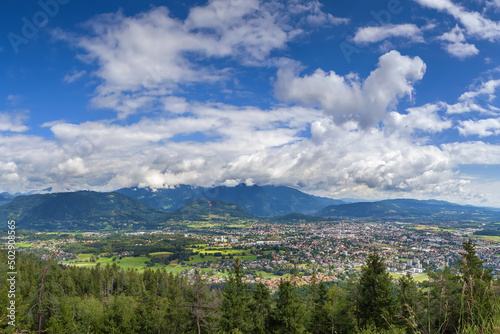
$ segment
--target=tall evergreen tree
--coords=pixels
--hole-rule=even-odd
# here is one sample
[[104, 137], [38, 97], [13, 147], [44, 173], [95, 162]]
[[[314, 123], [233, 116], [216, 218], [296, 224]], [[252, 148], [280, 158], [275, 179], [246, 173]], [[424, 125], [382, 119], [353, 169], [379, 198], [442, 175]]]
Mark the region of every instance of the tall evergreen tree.
[[301, 333], [305, 331], [303, 315], [303, 311], [301, 307], [301, 302], [296, 290], [290, 281], [281, 280], [279, 286], [277, 294], [276, 307], [272, 317], [272, 323], [273, 333]]
[[249, 296], [247, 286], [243, 281], [243, 277], [244, 275], [241, 262], [237, 259], [225, 285], [221, 305], [221, 312], [220, 325], [222, 330], [228, 332], [238, 330], [245, 333], [248, 332], [250, 326], [249, 319]]
[[309, 331], [314, 334], [318, 334], [327, 333], [331, 332], [332, 326], [328, 306], [330, 303], [330, 297], [328, 289], [324, 282], [320, 282], [316, 292], [315, 298], [313, 302], [313, 306], [311, 318], [311, 321], [309, 325]]
[[256, 288], [252, 294], [252, 298], [250, 304], [250, 311], [252, 315], [253, 323], [251, 332], [257, 334], [270, 333], [271, 319], [272, 310], [271, 299], [270, 291], [265, 284], [258, 282]]
[[359, 290], [358, 309], [358, 314], [361, 328], [372, 324], [379, 328], [384, 329], [389, 327], [392, 322], [392, 318], [396, 311], [396, 300], [393, 294], [393, 284], [389, 274], [387, 271], [382, 259], [375, 250], [368, 255], [366, 264], [362, 267], [358, 290]]

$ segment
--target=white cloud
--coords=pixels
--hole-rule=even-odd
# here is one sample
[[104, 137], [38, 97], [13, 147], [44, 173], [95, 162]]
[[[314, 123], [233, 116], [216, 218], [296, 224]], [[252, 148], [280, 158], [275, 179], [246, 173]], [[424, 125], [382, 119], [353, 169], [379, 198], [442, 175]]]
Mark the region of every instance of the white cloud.
[[346, 24], [350, 22], [350, 20], [346, 18], [336, 17], [328, 13], [326, 13], [321, 10], [322, 4], [317, 0], [306, 2], [299, 0], [292, 0], [288, 2], [287, 12], [298, 14], [305, 13], [309, 13], [301, 19], [302, 23], [320, 26], [329, 25], [335, 25]]
[[391, 112], [386, 123], [386, 126], [392, 129], [396, 129], [399, 131], [407, 131], [411, 133], [416, 129], [432, 133], [437, 133], [452, 127], [452, 121], [440, 118], [437, 111], [442, 109], [443, 105], [441, 104], [427, 104], [421, 107], [409, 108], [408, 110], [408, 114], [404, 115], [397, 112]]
[[[158, 7], [132, 17], [124, 16], [122, 12], [101, 15], [88, 22], [87, 26], [93, 31], [91, 36], [76, 36], [56, 30], [56, 37], [66, 40], [84, 51], [80, 57], [83, 61], [96, 63], [100, 67], [93, 73], [101, 82], [92, 101], [94, 107], [117, 109], [121, 118], [149, 106], [160, 98], [170, 95], [179, 85], [215, 82], [228, 79], [228, 69], [224, 66], [206, 65], [206, 60], [218, 59], [235, 61], [246, 66], [271, 66], [275, 61], [269, 57], [272, 51], [285, 48], [288, 42], [296, 36], [304, 33], [304, 27], [314, 25], [331, 25], [344, 23], [343, 19], [336, 18], [321, 11], [321, 4], [316, 0], [301, 2], [296, 1], [288, 2], [249, 0], [211, 0], [204, 6], [193, 7], [185, 20], [174, 18], [166, 7]], [[67, 77], [66, 81], [76, 80], [75, 74]]]
[[79, 71], [72, 71], [71, 74], [64, 75], [63, 82], [68, 83], [72, 83], [77, 80], [84, 76], [86, 73], [87, 75], [87, 71], [83, 70]]
[[327, 114], [331, 115], [336, 122], [341, 123], [352, 120], [359, 122], [363, 129], [374, 125], [385, 118], [388, 109], [396, 104], [399, 99], [407, 95], [411, 97], [413, 90], [413, 83], [423, 78], [426, 68], [424, 62], [418, 57], [412, 58], [402, 55], [396, 51], [391, 51], [381, 56], [376, 69], [362, 82], [354, 75], [342, 77], [332, 71], [327, 73], [320, 69], [316, 70], [312, 75], [306, 75], [298, 78], [290, 68], [279, 69], [275, 86], [276, 96], [286, 102], [296, 102], [307, 105], [314, 105], [319, 104]]
[[473, 44], [463, 43], [458, 42], [456, 43], [446, 44], [444, 47], [447, 52], [452, 55], [460, 59], [463, 59], [474, 56], [478, 54], [479, 54], [479, 50]]
[[473, 141], [475, 142], [451, 143], [441, 145], [442, 150], [450, 154], [453, 159], [453, 163], [457, 165], [464, 164], [500, 164], [500, 145], [496, 145], [479, 141]]
[[470, 100], [479, 96], [483, 95], [487, 95], [488, 97], [488, 101], [493, 101], [496, 97], [495, 93], [498, 87], [500, 87], [500, 79], [495, 79], [497, 80], [491, 80], [481, 83], [480, 87], [479, 87], [475, 90], [466, 92], [461, 95], [459, 99], [465, 101]]
[[28, 118], [28, 110], [15, 110], [17, 111], [4, 112], [0, 112], [0, 131], [21, 132], [28, 131], [29, 127], [23, 124]]
[[[471, 90], [464, 93], [459, 97], [459, 101], [456, 103], [451, 105], [447, 104], [447, 114], [461, 114], [476, 111], [485, 114], [497, 114], [498, 108], [491, 104], [496, 98], [496, 91], [500, 85], [500, 79], [493, 79], [481, 82], [479, 85]], [[484, 103], [486, 99], [488, 103]]]
[[17, 166], [14, 162], [4, 162], [0, 161], [0, 180], [5, 184], [14, 184], [19, 182], [23, 180], [22, 179], [18, 173]]
[[424, 41], [421, 29], [413, 24], [402, 24], [398, 25], [390, 24], [386, 24], [388, 25], [369, 27], [359, 28], [356, 33], [353, 39], [355, 43], [375, 43], [391, 38], [404, 38], [416, 43], [423, 43]]
[[445, 12], [451, 15], [464, 26], [468, 34], [478, 39], [485, 39], [493, 42], [500, 39], [500, 24], [496, 22], [484, 17], [478, 12], [469, 11], [463, 7], [454, 3], [450, 0], [414, 0], [423, 6]]
[[458, 129], [460, 134], [464, 136], [473, 135], [477, 135], [480, 137], [486, 137], [500, 134], [500, 118], [490, 118], [488, 119], [482, 119], [477, 121], [469, 120], [459, 122], [459, 126]]
[[[9, 165], [0, 167], [12, 182], [2, 182], [2, 191], [24, 191], [53, 187], [54, 191], [84, 189], [109, 191], [128, 186], [170, 187], [178, 184], [211, 185], [246, 182], [258, 184], [282, 184], [308, 191], [322, 190], [335, 197], [432, 197], [472, 203], [476, 200], [469, 181], [463, 182], [453, 170], [456, 165], [469, 158], [474, 150], [467, 146], [436, 146], [419, 143], [411, 134], [415, 130], [433, 133], [449, 128], [450, 123], [436, 115], [440, 106], [429, 105], [409, 109], [407, 114], [390, 113], [384, 127], [367, 128], [363, 131], [353, 120], [337, 125], [320, 110], [298, 107], [263, 110], [252, 107], [243, 108], [224, 104], [207, 104], [176, 100], [173, 105], [180, 103], [182, 112], [176, 117], [143, 118], [138, 122], [128, 125], [106, 122], [88, 122], [77, 124], [58, 122], [48, 125], [53, 134], [54, 140], [17, 134], [0, 138], [0, 161], [8, 161]], [[187, 134], [202, 133], [208, 138], [205, 142], [171, 140]], [[489, 152], [500, 151], [492, 144], [478, 155], [488, 154], [477, 161], [490, 159]], [[303, 132], [310, 128], [310, 136], [304, 137]], [[389, 126], [398, 131], [386, 131]]]
[[72, 158], [64, 162], [57, 165], [58, 173], [73, 176], [82, 176], [88, 172], [88, 170], [85, 166], [85, 164], [82, 158], [78, 157], [74, 158]]
[[465, 37], [462, 30], [457, 24], [451, 31], [443, 34], [437, 38], [440, 40], [445, 41], [451, 43], [446, 43], [442, 46], [448, 53], [460, 59], [465, 59], [465, 58], [477, 55], [479, 51], [473, 44], [465, 43]]

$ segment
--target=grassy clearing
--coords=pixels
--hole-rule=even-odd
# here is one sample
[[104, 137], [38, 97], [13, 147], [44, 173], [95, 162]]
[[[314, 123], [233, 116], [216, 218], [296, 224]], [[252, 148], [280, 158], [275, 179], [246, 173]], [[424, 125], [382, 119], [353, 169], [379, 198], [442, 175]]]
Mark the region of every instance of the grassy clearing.
[[[413, 277], [414, 281], [421, 283], [421, 282], [426, 281], [429, 279], [428, 275], [426, 274], [420, 274], [418, 275]], [[400, 274], [392, 272], [390, 274], [392, 278], [396, 280], [405, 275]]]
[[220, 224], [207, 223], [205, 224], [196, 224], [187, 225], [187, 227], [197, 229], [210, 228], [218, 226], [220, 226]]
[[153, 252], [155, 253], [150, 253], [151, 256], [168, 255], [172, 255], [174, 253], [172, 252]]
[[[65, 261], [65, 263], [74, 265], [80, 267], [92, 267], [98, 264], [102, 266], [111, 265], [116, 262], [117, 267], [124, 270], [131, 269], [135, 269], [141, 271], [147, 268], [154, 269], [162, 269], [169, 266], [167, 266], [158, 263], [148, 268], [145, 263], [151, 259], [145, 256], [133, 257], [123, 257], [120, 260], [117, 256], [111, 257], [102, 257], [98, 258], [96, 262], [89, 262], [93, 254], [79, 254], [76, 260]], [[167, 252], [158, 252], [161, 253], [169, 253]], [[176, 266], [170, 266], [173, 268]]]
[[21, 248], [29, 248], [33, 246], [33, 244], [27, 243], [16, 243], [16, 247]]
[[479, 235], [475, 235], [476, 238], [478, 238], [482, 239], [496, 242], [500, 242], [500, 236], [493, 236]]

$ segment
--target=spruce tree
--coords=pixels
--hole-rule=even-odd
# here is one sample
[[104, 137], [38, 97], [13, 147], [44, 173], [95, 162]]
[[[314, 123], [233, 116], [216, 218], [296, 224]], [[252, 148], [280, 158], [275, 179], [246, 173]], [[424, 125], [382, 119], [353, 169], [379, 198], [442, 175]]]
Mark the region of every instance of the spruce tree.
[[252, 328], [251, 332], [257, 334], [271, 333], [270, 330], [272, 309], [271, 302], [271, 297], [270, 292], [266, 285], [260, 282], [256, 286], [256, 290], [254, 290], [252, 294], [252, 298], [250, 304], [250, 309], [252, 316], [253, 321]]
[[273, 333], [300, 333], [304, 332], [304, 325], [303, 312], [300, 299], [294, 286], [288, 281], [282, 279], [280, 282], [277, 294], [276, 307], [272, 317], [272, 323]]
[[375, 250], [368, 255], [366, 263], [362, 268], [358, 289], [359, 293], [358, 300], [358, 317], [362, 328], [368, 325], [374, 325], [378, 328], [383, 329], [389, 328], [396, 310], [396, 301], [393, 292], [393, 284], [389, 274], [387, 271], [382, 259]]
[[241, 332], [248, 332], [249, 325], [249, 298], [247, 286], [243, 281], [243, 274], [241, 262], [237, 259], [232, 271], [228, 276], [228, 280], [224, 288], [220, 311], [221, 311], [220, 325], [222, 330], [226, 332], [237, 330]]

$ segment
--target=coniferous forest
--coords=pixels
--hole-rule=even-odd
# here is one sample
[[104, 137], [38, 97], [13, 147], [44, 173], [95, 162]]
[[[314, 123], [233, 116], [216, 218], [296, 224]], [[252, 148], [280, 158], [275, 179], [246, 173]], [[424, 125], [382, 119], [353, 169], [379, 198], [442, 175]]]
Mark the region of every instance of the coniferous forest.
[[[192, 280], [163, 271], [146, 269], [143, 273], [132, 270], [119, 270], [116, 265], [88, 268], [64, 267], [51, 260], [46, 261], [29, 254], [18, 254], [15, 299], [16, 304], [15, 327], [5, 311], [0, 319], [0, 328], [3, 333], [318, 333], [500, 333], [500, 285], [482, 265], [482, 261], [477, 257], [473, 243], [469, 240], [463, 244], [462, 260], [454, 267], [428, 274], [431, 280], [417, 284], [409, 274], [393, 282], [376, 250], [371, 253], [358, 278], [345, 283], [333, 284], [321, 282], [298, 288], [292, 281], [282, 280], [277, 291], [273, 293], [262, 283], [249, 285], [244, 282], [245, 270], [237, 260], [225, 285], [207, 285], [198, 272]], [[4, 312], [9, 305], [9, 283], [0, 289], [0, 303]], [[2, 282], [6, 282], [8, 269], [2, 267], [0, 273]], [[6, 268], [7, 253], [2, 250], [0, 262]]]

